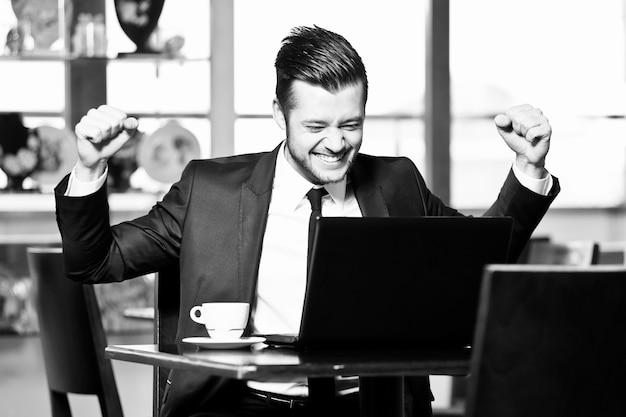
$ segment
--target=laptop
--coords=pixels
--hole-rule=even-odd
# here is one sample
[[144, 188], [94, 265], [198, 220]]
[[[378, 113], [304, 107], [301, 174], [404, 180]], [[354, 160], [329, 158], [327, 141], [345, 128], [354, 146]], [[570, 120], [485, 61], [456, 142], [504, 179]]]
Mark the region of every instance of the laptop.
[[319, 217], [315, 224], [307, 285], [299, 335], [265, 335], [267, 344], [308, 349], [345, 347], [392, 348], [456, 348], [471, 345], [473, 337], [483, 268], [487, 264], [507, 262], [514, 219], [506, 217]]

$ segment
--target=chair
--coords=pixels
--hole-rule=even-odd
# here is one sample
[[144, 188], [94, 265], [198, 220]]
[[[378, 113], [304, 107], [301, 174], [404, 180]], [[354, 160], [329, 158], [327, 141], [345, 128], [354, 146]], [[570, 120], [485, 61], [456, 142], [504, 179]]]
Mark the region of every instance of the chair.
[[111, 362], [103, 356], [106, 345], [106, 337], [102, 324], [100, 312], [93, 286], [79, 284], [71, 281], [65, 276], [61, 248], [45, 247], [27, 247], [27, 258], [31, 276], [34, 284], [34, 298], [39, 320], [40, 334], [53, 417], [65, 417], [72, 416], [67, 393], [97, 395], [103, 417], [119, 417], [123, 414]]
[[544, 235], [540, 235], [538, 236], [532, 236], [527, 243], [517, 259], [516, 263], [521, 264], [529, 264], [529, 258], [531, 250], [536, 244], [550, 242], [551, 240], [550, 236]]
[[[160, 271], [156, 274], [155, 283], [155, 307], [154, 334], [155, 338], [154, 343], [160, 347], [175, 344], [179, 314], [179, 287], [180, 279], [178, 265], [174, 267]], [[170, 369], [162, 367], [155, 367], [154, 372], [154, 379], [153, 412], [154, 417], [158, 417], [160, 412], [161, 403]]]
[[626, 241], [610, 241], [606, 242], [601, 242], [599, 245], [599, 255], [598, 264], [611, 265], [626, 265]]
[[626, 268], [622, 266], [595, 266], [587, 267], [508, 265], [491, 265], [485, 270], [469, 381], [466, 417], [565, 416], [614, 416], [626, 414], [623, 376], [626, 372], [626, 333], [623, 326], [626, 321]]
[[[600, 259], [600, 255], [599, 244], [593, 241], [578, 241], [558, 242], [552, 241], [547, 235], [531, 238], [518, 260], [518, 264], [547, 265], [564, 265], [587, 266], [598, 264]], [[456, 377], [451, 377], [451, 407], [444, 409], [434, 410], [434, 416], [441, 417], [458, 416], [462, 415], [465, 405], [467, 393], [467, 376], [460, 376]]]
[[547, 240], [538, 240], [529, 242], [528, 253], [525, 263], [528, 264], [554, 265], [570, 265], [585, 266], [597, 264], [599, 257], [599, 244], [593, 241], [581, 241], [555, 242]]

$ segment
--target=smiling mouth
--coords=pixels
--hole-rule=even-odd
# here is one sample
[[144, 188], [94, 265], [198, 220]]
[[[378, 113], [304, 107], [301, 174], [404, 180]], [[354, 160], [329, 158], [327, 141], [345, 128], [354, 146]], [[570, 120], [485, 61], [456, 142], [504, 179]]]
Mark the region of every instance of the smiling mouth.
[[331, 164], [339, 162], [343, 160], [345, 156], [345, 155], [349, 152], [345, 151], [339, 154], [320, 154], [318, 153], [314, 154], [318, 159], [325, 163]]

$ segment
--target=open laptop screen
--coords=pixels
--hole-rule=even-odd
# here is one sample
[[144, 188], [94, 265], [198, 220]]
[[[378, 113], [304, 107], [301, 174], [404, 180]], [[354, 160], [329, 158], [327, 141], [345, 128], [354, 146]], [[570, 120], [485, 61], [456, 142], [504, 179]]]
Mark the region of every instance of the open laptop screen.
[[[500, 217], [369, 217], [362, 218], [320, 217], [315, 227], [307, 287], [300, 331], [295, 345], [306, 348], [349, 347], [460, 347], [472, 344], [478, 299], [483, 268], [486, 264], [507, 262], [513, 219]], [[271, 343], [276, 339], [269, 337], [267, 341]]]

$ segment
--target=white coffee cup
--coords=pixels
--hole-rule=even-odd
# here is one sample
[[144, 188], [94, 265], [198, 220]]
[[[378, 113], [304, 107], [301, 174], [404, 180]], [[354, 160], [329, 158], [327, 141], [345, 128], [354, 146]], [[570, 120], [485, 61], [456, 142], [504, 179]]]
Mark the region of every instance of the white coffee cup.
[[237, 339], [241, 337], [247, 324], [249, 309], [249, 303], [233, 302], [209, 302], [201, 305], [192, 307], [190, 311], [190, 318], [197, 323], [205, 325], [206, 330], [211, 338], [222, 339]]

